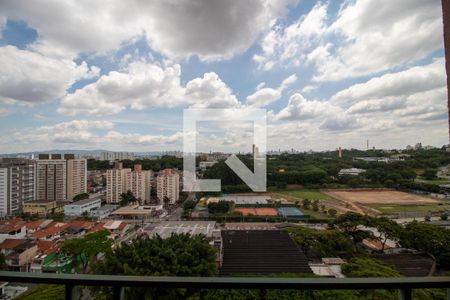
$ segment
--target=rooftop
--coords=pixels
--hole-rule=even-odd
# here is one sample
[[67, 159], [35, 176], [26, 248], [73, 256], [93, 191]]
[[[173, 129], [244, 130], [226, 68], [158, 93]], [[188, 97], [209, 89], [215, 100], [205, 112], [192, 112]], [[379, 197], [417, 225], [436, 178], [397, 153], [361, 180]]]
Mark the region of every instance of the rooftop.
[[209, 237], [211, 237], [216, 224], [216, 221], [165, 221], [158, 224], [151, 224], [147, 225], [144, 229], [150, 236], [158, 235], [163, 238], [167, 238], [171, 236], [172, 233], [177, 234], [188, 233], [192, 235], [204, 234]]

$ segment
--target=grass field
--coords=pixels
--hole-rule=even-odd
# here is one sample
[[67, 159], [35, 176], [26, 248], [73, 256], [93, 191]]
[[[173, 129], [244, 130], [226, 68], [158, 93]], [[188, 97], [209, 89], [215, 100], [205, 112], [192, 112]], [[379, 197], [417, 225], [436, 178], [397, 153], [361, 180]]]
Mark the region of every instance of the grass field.
[[440, 178], [431, 180], [419, 179], [415, 179], [416, 182], [421, 182], [431, 184], [441, 185], [442, 184], [450, 184], [450, 180], [446, 179], [445, 179]]
[[426, 212], [430, 211], [433, 212], [437, 212], [442, 211], [446, 209], [450, 209], [450, 205], [435, 205], [437, 204], [429, 205], [419, 205], [415, 206], [397, 205], [393, 205], [380, 204], [376, 205], [365, 205], [367, 206], [378, 210], [384, 214], [390, 214], [404, 212]]
[[332, 200], [333, 198], [323, 193], [318, 190], [296, 190], [294, 191], [278, 191], [276, 192], [277, 194], [289, 196], [303, 199], [316, 200], [321, 200], [323, 199]]
[[331, 217], [330, 216], [325, 214], [321, 212], [316, 212], [312, 210], [309, 210], [302, 208], [299, 209], [305, 214], [310, 216], [310, 218], [315, 219], [331, 219]]

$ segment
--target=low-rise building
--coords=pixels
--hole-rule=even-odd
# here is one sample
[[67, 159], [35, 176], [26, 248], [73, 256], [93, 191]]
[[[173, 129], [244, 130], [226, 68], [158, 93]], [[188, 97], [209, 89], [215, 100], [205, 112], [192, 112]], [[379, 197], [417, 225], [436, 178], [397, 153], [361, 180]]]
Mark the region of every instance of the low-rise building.
[[90, 198], [81, 200], [64, 206], [64, 214], [67, 216], [80, 216], [85, 212], [89, 213], [90, 211], [95, 209], [101, 207], [101, 198], [99, 197], [97, 198]]
[[37, 201], [24, 202], [23, 205], [23, 212], [28, 214], [44, 216], [48, 214], [58, 213], [62, 213], [64, 210], [64, 202], [55, 201], [51, 200], [35, 200]]
[[38, 247], [35, 241], [24, 239], [5, 239], [0, 245], [0, 251], [4, 254], [5, 258], [5, 262], [8, 268], [8, 269], [16, 271], [28, 271], [29, 267], [37, 253]]
[[26, 221], [25, 223], [22, 219], [16, 218], [14, 219], [4, 220], [0, 221], [0, 243], [7, 239], [22, 239], [25, 237], [26, 233]]
[[366, 172], [366, 170], [357, 168], [349, 168], [347, 169], [341, 169], [339, 172], [339, 176], [347, 175], [356, 176], [357, 176], [365, 172]]
[[100, 219], [104, 218], [108, 216], [117, 209], [118, 206], [116, 205], [112, 205], [108, 204], [97, 208], [90, 211], [90, 215], [93, 217], [99, 218]]

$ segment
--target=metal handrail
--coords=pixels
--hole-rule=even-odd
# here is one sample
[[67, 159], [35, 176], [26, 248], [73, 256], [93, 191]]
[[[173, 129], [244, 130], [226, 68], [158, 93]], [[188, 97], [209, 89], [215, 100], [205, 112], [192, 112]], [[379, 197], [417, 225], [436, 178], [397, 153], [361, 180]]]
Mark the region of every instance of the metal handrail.
[[400, 299], [411, 299], [411, 290], [425, 288], [443, 288], [450, 289], [450, 277], [404, 277], [378, 278], [294, 278], [250, 277], [167, 277], [145, 276], [104, 275], [74, 274], [33, 273], [23, 272], [10, 272], [0, 271], [0, 281], [32, 283], [62, 284], [66, 286], [66, 299], [72, 299], [73, 287], [78, 285], [85, 286], [109, 286], [114, 288], [114, 299], [121, 299], [122, 288], [127, 287], [164, 288], [188, 288], [223, 289], [257, 289], [263, 291], [271, 289], [322, 290], [357, 289], [400, 289]]

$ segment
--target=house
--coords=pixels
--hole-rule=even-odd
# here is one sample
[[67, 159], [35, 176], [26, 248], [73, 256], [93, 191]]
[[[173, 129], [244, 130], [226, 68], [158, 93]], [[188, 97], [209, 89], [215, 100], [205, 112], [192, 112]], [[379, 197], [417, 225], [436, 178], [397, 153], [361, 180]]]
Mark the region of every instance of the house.
[[41, 219], [39, 220], [38, 220], [26, 223], [26, 227], [27, 233], [28, 234], [32, 233], [38, 230], [44, 229], [45, 228], [53, 222], [53, 220], [49, 219]]
[[5, 261], [8, 269], [16, 271], [28, 271], [29, 267], [37, 253], [38, 249], [36, 242], [32, 240], [22, 239], [5, 239], [0, 245], [0, 250], [5, 256]]
[[69, 224], [60, 222], [54, 222], [45, 228], [37, 231], [31, 234], [31, 236], [37, 239], [48, 240], [55, 240], [60, 238], [65, 234], [67, 230], [70, 226]]
[[0, 221], [0, 243], [6, 240], [7, 239], [22, 239], [25, 237], [26, 233], [26, 222], [19, 218], [14, 218], [16, 219], [12, 219], [4, 220]]

